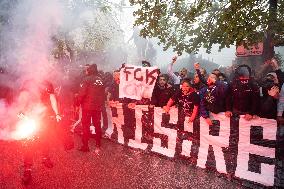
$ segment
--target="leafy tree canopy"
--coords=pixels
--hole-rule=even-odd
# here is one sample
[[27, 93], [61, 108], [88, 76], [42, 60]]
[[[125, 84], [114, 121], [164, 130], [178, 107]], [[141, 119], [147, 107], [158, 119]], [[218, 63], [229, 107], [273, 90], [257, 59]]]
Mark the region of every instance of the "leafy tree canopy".
[[[209, 54], [213, 44], [219, 44], [219, 49], [240, 43], [245, 39], [251, 43], [262, 41], [267, 32], [271, 34], [274, 46], [284, 45], [284, 0], [195, 0], [129, 0], [132, 6], [138, 7], [134, 14], [136, 18], [135, 25], [143, 27], [140, 33], [143, 37], [157, 37], [164, 46], [165, 50], [172, 46], [178, 54], [196, 52], [202, 47], [206, 48]], [[272, 1], [275, 6], [270, 6]]]

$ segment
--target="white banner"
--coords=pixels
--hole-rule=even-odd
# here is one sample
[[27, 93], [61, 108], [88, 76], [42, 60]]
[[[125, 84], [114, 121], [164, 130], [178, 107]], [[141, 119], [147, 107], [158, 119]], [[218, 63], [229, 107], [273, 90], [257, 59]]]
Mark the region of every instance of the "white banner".
[[239, 121], [239, 144], [238, 149], [237, 166], [235, 174], [237, 177], [247, 179], [259, 183], [269, 186], [273, 186], [274, 182], [274, 173], [275, 165], [271, 165], [262, 163], [260, 163], [260, 173], [256, 173], [249, 170], [249, 164], [250, 154], [258, 155], [264, 157], [275, 158], [275, 148], [266, 147], [254, 144], [251, 143], [251, 136], [254, 131], [251, 127], [258, 127], [263, 130], [262, 137], [261, 141], [262, 139], [271, 140], [276, 140], [277, 123], [276, 120], [266, 119], [261, 118], [250, 121], [246, 121], [242, 116]]
[[[116, 138], [120, 144], [127, 140], [128, 146], [144, 150], [147, 148], [153, 152], [161, 154], [171, 158], [177, 156], [196, 159], [196, 166], [203, 168], [214, 166], [218, 172], [226, 174], [230, 173], [239, 178], [258, 183], [267, 186], [274, 186], [275, 182], [276, 141], [277, 123], [275, 120], [259, 118], [251, 121], [246, 121], [242, 116], [239, 120], [235, 118], [227, 118], [224, 113], [214, 114], [210, 114], [210, 117], [213, 121], [213, 126], [209, 126], [203, 118], [192, 123], [188, 122], [187, 116], [184, 120], [178, 120], [178, 112], [176, 108], [172, 108], [169, 114], [165, 114], [162, 108], [156, 107], [150, 111], [146, 105], [141, 106], [139, 105], [135, 107], [135, 114], [122, 115], [127, 107], [119, 105], [115, 108], [117, 113], [112, 119], [114, 129], [108, 131], [116, 130]], [[149, 144], [145, 140], [145, 129], [151, 132], [152, 138]], [[130, 134], [128, 140], [123, 139], [127, 137], [122, 133], [127, 131], [131, 127], [133, 134]], [[134, 122], [135, 126], [128, 125]]]
[[[226, 165], [224, 157], [224, 153], [222, 152], [222, 148], [227, 148], [229, 147], [230, 125], [230, 119], [224, 115], [226, 113], [220, 113], [218, 114], [210, 114], [210, 118], [217, 124], [213, 124], [213, 126], [208, 126], [204, 118], [200, 118], [200, 145], [198, 157], [197, 166], [204, 168], [205, 168], [205, 164], [207, 160], [208, 154], [209, 145], [211, 145], [213, 149], [216, 163], [216, 168], [218, 172], [223, 173], [227, 173], [226, 169]], [[210, 134], [210, 127], [211, 127], [211, 131], [213, 130]], [[214, 133], [214, 129], [215, 131], [215, 135]]]
[[[153, 146], [152, 151], [155, 152], [165, 155], [169, 157], [174, 157], [176, 145], [177, 131], [177, 130], [170, 128], [166, 128], [162, 126], [162, 113], [165, 111], [161, 108], [157, 108], [156, 106], [154, 113], [154, 133], [165, 135], [168, 138], [166, 147], [162, 147], [160, 138], [154, 137], [153, 142]], [[176, 115], [176, 116], [171, 116], [169, 122], [169, 123], [173, 123], [176, 124], [177, 122], [177, 110], [178, 109], [172, 108], [169, 113], [172, 115]]]
[[126, 65], [120, 72], [119, 96], [119, 98], [124, 98], [124, 97], [132, 99], [140, 100], [143, 98], [151, 98], [152, 94], [158, 75], [158, 68], [156, 67], [142, 67], [130, 65]]

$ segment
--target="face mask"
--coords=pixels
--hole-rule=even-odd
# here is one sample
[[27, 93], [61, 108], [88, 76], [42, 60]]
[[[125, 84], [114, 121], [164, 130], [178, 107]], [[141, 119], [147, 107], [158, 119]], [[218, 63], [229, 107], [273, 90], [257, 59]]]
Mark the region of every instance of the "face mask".
[[240, 83], [243, 84], [248, 84], [249, 80], [250, 79], [239, 79]]

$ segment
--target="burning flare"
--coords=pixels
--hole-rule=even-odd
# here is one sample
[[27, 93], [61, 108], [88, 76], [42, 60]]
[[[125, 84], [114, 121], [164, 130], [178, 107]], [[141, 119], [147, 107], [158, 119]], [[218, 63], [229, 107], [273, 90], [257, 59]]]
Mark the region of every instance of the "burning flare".
[[36, 120], [31, 118], [27, 116], [22, 113], [21, 113], [17, 115], [20, 119], [16, 126], [16, 130], [13, 132], [12, 137], [15, 139], [19, 139], [17, 140], [24, 139], [29, 139], [33, 137], [38, 129]]

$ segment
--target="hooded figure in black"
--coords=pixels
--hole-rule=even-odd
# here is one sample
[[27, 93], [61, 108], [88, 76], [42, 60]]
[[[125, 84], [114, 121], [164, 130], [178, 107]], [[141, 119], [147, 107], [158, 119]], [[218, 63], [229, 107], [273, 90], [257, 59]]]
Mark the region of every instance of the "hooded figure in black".
[[241, 65], [236, 69], [235, 73], [235, 77], [232, 82], [229, 86], [228, 94], [226, 100], [226, 116], [239, 115], [245, 115], [244, 119], [248, 120], [252, 120], [253, 116], [257, 115], [258, 106], [260, 102], [260, 97], [259, 88], [257, 84], [251, 77], [251, 70], [249, 66], [245, 65]]
[[98, 75], [97, 66], [94, 64], [89, 66], [86, 70], [86, 76], [83, 80], [80, 85], [79, 93], [76, 99], [76, 104], [81, 105], [82, 111], [82, 119], [83, 133], [82, 140], [83, 146], [78, 150], [85, 152], [89, 151], [88, 141], [90, 137], [90, 130], [91, 120], [95, 128], [96, 133], [95, 137], [96, 145], [96, 153], [98, 153], [100, 149], [101, 143], [101, 116], [102, 108], [104, 104], [106, 96], [105, 95], [105, 88], [101, 78]]
[[169, 99], [173, 96], [174, 92], [174, 91], [173, 87], [169, 84], [168, 83], [169, 78], [168, 77], [166, 74], [163, 74], [159, 76], [158, 81], [156, 85], [153, 90], [151, 101], [151, 104], [157, 107], [162, 107], [166, 105]]
[[279, 97], [280, 89], [279, 90], [279, 85], [276, 73], [270, 73], [269, 72], [262, 83], [262, 93], [260, 106], [259, 111], [259, 116], [263, 118], [274, 119], [278, 118], [277, 117], [277, 105]]

